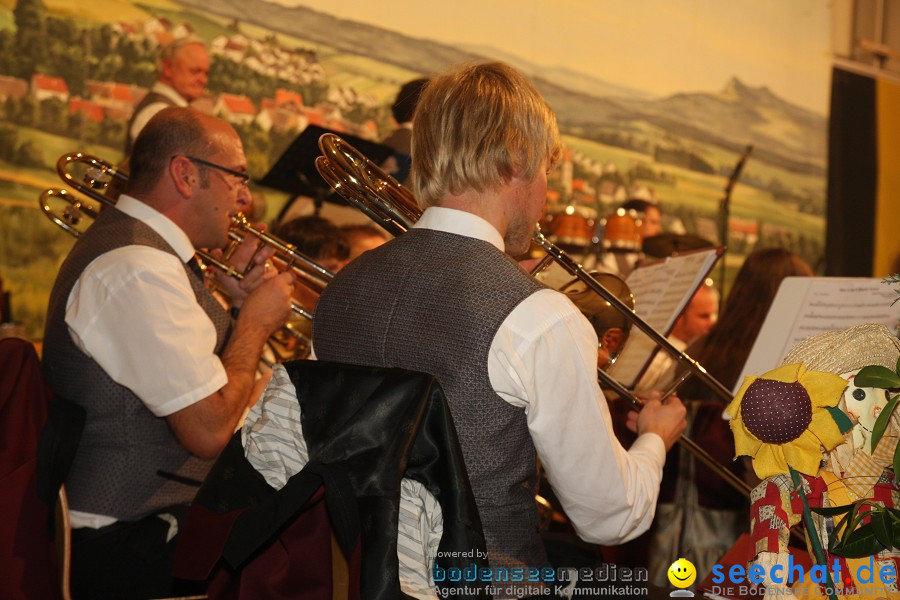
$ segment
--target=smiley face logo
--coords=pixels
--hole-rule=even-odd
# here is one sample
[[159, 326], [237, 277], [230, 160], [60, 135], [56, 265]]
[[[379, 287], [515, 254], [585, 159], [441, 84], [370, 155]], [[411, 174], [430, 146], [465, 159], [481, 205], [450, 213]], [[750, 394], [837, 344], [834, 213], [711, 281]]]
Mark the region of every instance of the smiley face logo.
[[695, 582], [697, 573], [693, 564], [684, 558], [678, 558], [669, 568], [667, 572], [668, 579], [673, 586], [679, 588], [686, 588], [690, 586]]

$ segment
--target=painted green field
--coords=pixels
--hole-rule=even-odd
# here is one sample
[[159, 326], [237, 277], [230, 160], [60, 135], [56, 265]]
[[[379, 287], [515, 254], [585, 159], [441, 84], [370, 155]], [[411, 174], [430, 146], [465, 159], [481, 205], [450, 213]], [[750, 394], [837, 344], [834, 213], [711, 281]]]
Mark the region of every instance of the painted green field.
[[[0, 245], [0, 275], [13, 296], [13, 316], [27, 325], [29, 336], [40, 338], [47, 299], [58, 267], [74, 240], [51, 222], [38, 210], [37, 197], [45, 186], [62, 186], [52, 167], [60, 155], [74, 151], [89, 152], [116, 164], [121, 158], [121, 149], [83, 144], [69, 138], [18, 127], [19, 142], [32, 141], [40, 149], [46, 169], [26, 169], [0, 162], [0, 226], [4, 229]], [[241, 22], [240, 32], [257, 40], [273, 36], [283, 47], [315, 50], [331, 87], [352, 87], [358, 94], [371, 96], [382, 105], [390, 104], [399, 85], [421, 74], [364, 56], [354, 55], [303, 39], [300, 26], [296, 37]], [[666, 164], [654, 163], [653, 156], [565, 135], [565, 143], [599, 163], [613, 163], [622, 174], [640, 163], [673, 177], [675, 184], [647, 181], [663, 203], [692, 209], [703, 216], [715, 216], [727, 179], [720, 175], [709, 175]], [[69, 0], [44, 0], [49, 15], [72, 18], [79, 25], [124, 21], [138, 23], [159, 15], [175, 23], [189, 22], [200, 37], [208, 40], [233, 33], [232, 20], [187, 9], [173, 0], [141, 0], [136, 5], [126, 0], [98, 0], [90, 5]], [[824, 238], [824, 217], [802, 213], [792, 206], [774, 201], [771, 193], [739, 182], [733, 191], [731, 215], [736, 218], [779, 226], [817, 241]], [[751, 158], [744, 175], [761, 182], [780, 181], [787, 189], [824, 197], [825, 178], [792, 172]], [[728, 150], [687, 139], [677, 142], [716, 167], [734, 165], [738, 157]], [[628, 133], [647, 139], [664, 139], [668, 134], [649, 122], [630, 122]], [[267, 201], [266, 221], [271, 221], [289, 197], [283, 192], [261, 189]], [[14, 28], [12, 10], [17, 0], [0, 0], [0, 28]], [[726, 255], [727, 280], [731, 279], [744, 258], [736, 252]]]
[[423, 75], [407, 69], [361, 56], [342, 53], [323, 53], [320, 57], [320, 61], [325, 69], [329, 80], [332, 84], [352, 88], [361, 94], [371, 94], [379, 103], [389, 104], [393, 101], [398, 86]]
[[[39, 336], [43, 326], [44, 310], [57, 267], [71, 246], [72, 238], [48, 220], [38, 209], [37, 198], [43, 186], [9, 182], [2, 174], [12, 172], [22, 177], [38, 180], [47, 186], [59, 186], [60, 182], [50, 167], [62, 153], [80, 150], [116, 163], [121, 157], [121, 150], [95, 145], [79, 146], [75, 140], [30, 129], [19, 129], [20, 141], [32, 140], [41, 148], [46, 169], [25, 169], [12, 165], [0, 165], [0, 221], [6, 233], [0, 254], [0, 272], [14, 298], [15, 318], [26, 323], [29, 335]], [[725, 177], [703, 174], [672, 166], [652, 163], [652, 157], [639, 153], [567, 136], [564, 142], [597, 161], [614, 163], [622, 172], [640, 162], [677, 177], [675, 186], [650, 181], [658, 197], [667, 203], [690, 207], [706, 212], [714, 212], [723, 193]], [[816, 238], [821, 238], [824, 225], [822, 218], [791, 211], [773, 201], [769, 193], [738, 183], [733, 194], [733, 216], [744, 219], [780, 225]], [[274, 190], [259, 189], [265, 195], [267, 206], [265, 221], [271, 221], [288, 199], [286, 194]], [[743, 260], [742, 255], [730, 254], [726, 258], [727, 269], [726, 286]], [[714, 274], [717, 279], [720, 272], [717, 268]]]
[[[74, 242], [74, 238], [52, 223], [39, 209], [38, 198], [42, 188], [27, 184], [11, 182], [0, 178], [0, 226], [4, 232], [0, 236], [0, 275], [3, 279], [5, 290], [11, 292], [11, 312], [14, 319], [25, 324], [28, 335], [34, 339], [39, 339], [42, 335], [47, 300], [59, 266]], [[0, 172], [12, 171], [21, 176], [52, 181], [46, 171], [24, 170], [17, 166], [0, 162]]]
[[0, 225], [4, 233], [0, 237], [0, 274], [4, 282], [4, 289], [11, 292], [13, 319], [25, 323], [29, 337], [41, 338], [48, 298], [59, 266], [74, 242], [74, 238], [49, 220], [40, 210], [38, 200], [40, 194], [46, 187], [64, 187], [52, 166], [63, 153], [81, 151], [96, 155], [113, 162], [120, 160], [122, 150], [96, 145], [80, 145], [76, 140], [31, 129], [18, 128], [18, 142], [33, 141], [40, 149], [46, 168], [26, 168], [0, 161]]
[[[654, 170], [667, 173], [677, 178], [674, 185], [658, 182], [646, 182], [656, 191], [657, 199], [665, 203], [688, 207], [713, 214], [717, 211], [727, 180], [723, 176], [705, 174], [670, 165], [654, 163], [652, 157], [641, 153], [564, 135], [565, 143], [596, 161], [604, 163], [613, 162], [622, 173], [639, 162], [651, 165]], [[731, 210], [732, 217], [752, 221], [760, 221], [788, 228], [815, 238], [821, 238], [824, 233], [824, 217], [803, 213], [781, 203], [776, 203], [769, 192], [738, 183], [733, 190]], [[820, 180], [807, 176], [797, 175], [775, 167], [766, 166], [773, 174], [786, 182], [791, 181], [795, 184], [821, 184]]]

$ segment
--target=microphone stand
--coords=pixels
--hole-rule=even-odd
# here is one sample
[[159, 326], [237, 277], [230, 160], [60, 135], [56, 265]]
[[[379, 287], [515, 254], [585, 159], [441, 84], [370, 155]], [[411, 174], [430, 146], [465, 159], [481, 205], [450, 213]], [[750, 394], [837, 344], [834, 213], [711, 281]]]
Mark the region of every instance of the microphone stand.
[[753, 149], [753, 145], [748, 145], [739, 160], [729, 178], [724, 191], [724, 195], [719, 205], [719, 237], [720, 243], [723, 247], [723, 252], [720, 261], [720, 289], [722, 290], [719, 301], [719, 309], [722, 310], [725, 297], [724, 293], [726, 270], [726, 255], [728, 247], [728, 237], [730, 213], [730, 204], [732, 191]]

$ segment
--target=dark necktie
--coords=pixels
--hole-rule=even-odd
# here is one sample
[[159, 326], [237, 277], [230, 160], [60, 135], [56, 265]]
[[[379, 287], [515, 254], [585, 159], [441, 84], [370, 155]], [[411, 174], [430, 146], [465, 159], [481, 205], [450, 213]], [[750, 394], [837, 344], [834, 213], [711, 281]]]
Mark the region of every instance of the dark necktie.
[[200, 262], [196, 255], [188, 260], [186, 264], [191, 271], [202, 281], [204, 278], [204, 272]]

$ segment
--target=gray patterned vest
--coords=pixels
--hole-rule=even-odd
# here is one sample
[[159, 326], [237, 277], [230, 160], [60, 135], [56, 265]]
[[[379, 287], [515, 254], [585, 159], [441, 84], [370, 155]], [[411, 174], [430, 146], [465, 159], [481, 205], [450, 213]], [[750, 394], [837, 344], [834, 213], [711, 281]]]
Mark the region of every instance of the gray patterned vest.
[[379, 367], [397, 367], [434, 374], [447, 396], [483, 526], [491, 567], [545, 567], [548, 563], [539, 534], [535, 501], [536, 481], [535, 449], [528, 431], [524, 410], [508, 404], [491, 387], [487, 367], [489, 348], [502, 322], [521, 301], [541, 288], [513, 260], [487, 242], [453, 234], [417, 228], [366, 254], [346, 266], [325, 290], [318, 303], [313, 328], [314, 351], [319, 359]]
[[132, 151], [135, 140], [131, 136], [131, 128], [136, 118], [145, 107], [151, 104], [161, 102], [171, 106], [177, 106], [168, 96], [151, 91], [144, 96], [144, 97], [135, 107], [126, 128], [126, 142], [124, 155], [126, 158], [130, 156]]
[[[65, 482], [71, 507], [76, 510], [111, 516], [121, 520], [133, 520], [167, 506], [189, 504], [198, 489], [194, 486], [177, 481], [178, 477], [202, 481], [213, 461], [196, 458], [184, 450], [172, 433], [165, 419], [154, 416], [130, 390], [114, 382], [98, 364], [78, 349], [72, 340], [65, 322], [66, 303], [72, 288], [83, 271], [95, 258], [117, 248], [132, 245], [144, 245], [174, 254], [174, 250], [147, 225], [113, 208], [106, 208], [86, 234], [78, 240], [60, 269], [50, 298], [42, 359], [45, 378], [56, 395], [80, 405], [86, 409], [85, 427], [69, 474]], [[216, 354], [222, 353], [232, 324], [229, 315], [205, 288], [201, 279], [186, 265], [186, 270], [198, 302], [214, 323], [217, 333]], [[140, 345], [140, 339], [128, 342]]]

